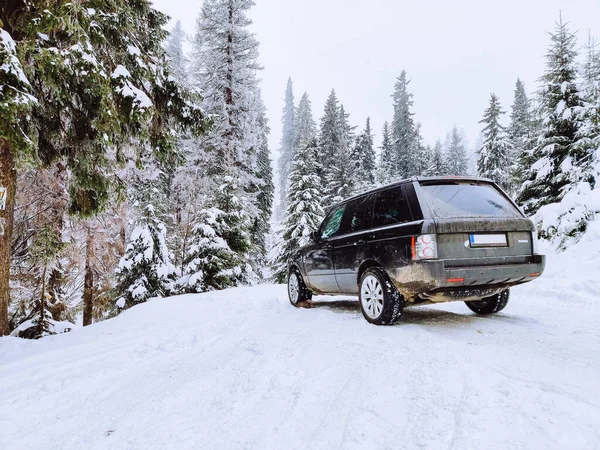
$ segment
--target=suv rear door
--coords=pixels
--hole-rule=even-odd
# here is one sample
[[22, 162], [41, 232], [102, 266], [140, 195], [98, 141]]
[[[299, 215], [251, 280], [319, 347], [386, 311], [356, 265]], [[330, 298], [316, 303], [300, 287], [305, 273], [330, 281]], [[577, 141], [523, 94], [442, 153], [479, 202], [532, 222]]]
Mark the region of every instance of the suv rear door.
[[357, 276], [360, 264], [364, 258], [366, 239], [365, 230], [371, 227], [373, 204], [375, 199], [374, 195], [366, 195], [349, 201], [346, 206], [338, 237], [332, 239], [335, 275], [340, 292], [353, 294], [358, 292]]
[[450, 180], [422, 181], [418, 187], [418, 193], [422, 208], [427, 209], [434, 222], [437, 236], [438, 258], [447, 260], [446, 267], [454, 267], [502, 264], [515, 264], [526, 263], [533, 252], [532, 232], [533, 228], [531, 221], [524, 216], [510, 199], [494, 184], [482, 181]]

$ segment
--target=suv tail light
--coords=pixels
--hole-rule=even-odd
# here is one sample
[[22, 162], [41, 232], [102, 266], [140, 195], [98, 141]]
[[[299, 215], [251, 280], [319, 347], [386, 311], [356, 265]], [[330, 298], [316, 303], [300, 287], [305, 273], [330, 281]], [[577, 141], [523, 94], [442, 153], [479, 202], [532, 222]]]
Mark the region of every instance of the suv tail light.
[[437, 259], [437, 245], [436, 236], [431, 234], [421, 235], [412, 237], [412, 260]]

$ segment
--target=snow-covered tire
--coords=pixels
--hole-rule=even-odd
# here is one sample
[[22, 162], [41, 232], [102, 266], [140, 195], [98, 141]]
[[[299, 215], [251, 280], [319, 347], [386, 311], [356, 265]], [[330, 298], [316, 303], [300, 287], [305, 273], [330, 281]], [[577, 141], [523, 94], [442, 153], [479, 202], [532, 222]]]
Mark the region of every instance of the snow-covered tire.
[[291, 304], [296, 307], [299, 307], [302, 302], [309, 301], [312, 299], [312, 293], [308, 289], [305, 284], [300, 274], [297, 269], [293, 268], [289, 272], [288, 277], [288, 281], [287, 285], [288, 289], [288, 296]]
[[476, 313], [480, 315], [486, 315], [495, 313], [499, 312], [505, 308], [508, 302], [510, 294], [508, 289], [496, 295], [489, 297], [483, 299], [478, 301], [469, 301], [465, 303], [469, 309]]
[[381, 325], [391, 325], [395, 323], [401, 315], [403, 306], [403, 298], [391, 281], [385, 271], [379, 267], [371, 267], [362, 274], [359, 285], [359, 301], [362, 313], [365, 319], [372, 324]]

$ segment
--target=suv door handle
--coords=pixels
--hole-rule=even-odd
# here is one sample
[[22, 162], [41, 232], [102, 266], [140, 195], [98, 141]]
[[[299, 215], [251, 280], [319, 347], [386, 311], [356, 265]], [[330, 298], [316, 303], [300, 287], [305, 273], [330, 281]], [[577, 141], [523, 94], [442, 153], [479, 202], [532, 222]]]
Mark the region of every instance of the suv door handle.
[[324, 245], [323, 248], [327, 250], [329, 250], [333, 248], [333, 245], [330, 243], [328, 243]]
[[353, 245], [356, 246], [361, 246], [365, 245], [366, 241], [361, 239], [362, 240], [355, 241]]

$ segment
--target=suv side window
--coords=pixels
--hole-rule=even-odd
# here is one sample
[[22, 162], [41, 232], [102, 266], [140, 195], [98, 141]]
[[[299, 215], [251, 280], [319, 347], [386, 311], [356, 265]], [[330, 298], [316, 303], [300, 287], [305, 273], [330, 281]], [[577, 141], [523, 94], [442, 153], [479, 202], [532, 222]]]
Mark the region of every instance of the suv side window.
[[346, 206], [345, 212], [342, 221], [338, 234], [345, 234], [364, 230], [370, 228], [374, 198], [372, 195], [368, 195], [349, 202]]
[[403, 187], [399, 186], [379, 193], [375, 202], [373, 217], [373, 228], [410, 222], [412, 218], [408, 204], [405, 197]]
[[340, 227], [343, 215], [346, 205], [341, 205], [330, 214], [325, 224], [322, 229], [320, 239], [326, 239], [331, 237], [337, 233]]

